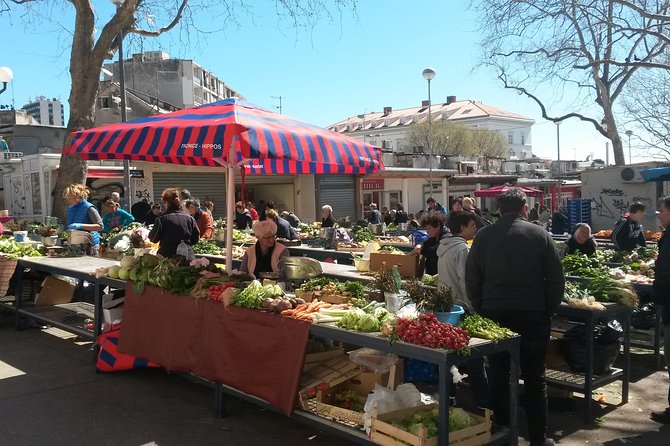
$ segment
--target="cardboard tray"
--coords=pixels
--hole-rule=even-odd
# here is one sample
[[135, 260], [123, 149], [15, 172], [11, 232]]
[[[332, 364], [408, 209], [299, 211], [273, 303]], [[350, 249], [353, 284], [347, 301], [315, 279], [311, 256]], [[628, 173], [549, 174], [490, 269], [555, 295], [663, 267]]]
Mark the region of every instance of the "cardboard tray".
[[[428, 438], [426, 428], [420, 429], [418, 436], [390, 424], [391, 421], [406, 418], [418, 411], [437, 407], [437, 404], [430, 404], [378, 415], [373, 409], [371, 427], [370, 438], [378, 444], [384, 446], [438, 446], [438, 436]], [[468, 412], [476, 424], [460, 430], [449, 433], [449, 444], [460, 446], [481, 446], [489, 443], [491, 436], [491, 411], [485, 408], [484, 417]]]
[[389, 269], [395, 266], [402, 277], [419, 277], [419, 254], [415, 253], [402, 254], [370, 253], [370, 271], [378, 271], [384, 268]]

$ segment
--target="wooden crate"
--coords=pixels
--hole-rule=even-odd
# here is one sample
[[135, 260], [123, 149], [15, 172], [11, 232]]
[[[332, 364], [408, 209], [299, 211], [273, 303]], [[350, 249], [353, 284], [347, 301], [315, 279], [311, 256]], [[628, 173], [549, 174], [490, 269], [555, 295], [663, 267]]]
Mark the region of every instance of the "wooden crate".
[[343, 355], [327, 361], [318, 363], [317, 366], [305, 372], [301, 378], [299, 396], [299, 403], [303, 409], [307, 409], [307, 400], [316, 397], [318, 391], [328, 389], [346, 381], [364, 371], [364, 368], [350, 361], [347, 356]]
[[356, 246], [356, 247], [338, 244], [336, 247], [336, 251], [349, 252], [365, 252], [366, 247], [362, 246]]
[[[342, 407], [335, 404], [334, 396], [337, 392], [351, 389], [347, 381], [332, 388], [318, 391], [316, 399], [316, 405], [315, 409], [317, 414], [349, 426], [363, 426], [363, 412], [359, 412], [355, 410]], [[358, 394], [358, 403], [364, 406], [367, 399], [367, 394]]]
[[[370, 437], [375, 442], [383, 446], [438, 446], [438, 436], [428, 438], [426, 427], [420, 429], [418, 436], [390, 424], [391, 421], [403, 419], [410, 416], [418, 411], [439, 407], [436, 403], [392, 412], [377, 416], [373, 409]], [[491, 437], [491, 428], [490, 411], [486, 409], [483, 417], [469, 413], [470, 417], [477, 423], [470, 427], [449, 433], [449, 444], [459, 446], [479, 446], [487, 444]]]
[[334, 358], [342, 357], [344, 355], [344, 351], [342, 347], [338, 347], [331, 350], [315, 353], [309, 353], [305, 355], [305, 359], [303, 369], [303, 374], [319, 366], [319, 364], [330, 360]]

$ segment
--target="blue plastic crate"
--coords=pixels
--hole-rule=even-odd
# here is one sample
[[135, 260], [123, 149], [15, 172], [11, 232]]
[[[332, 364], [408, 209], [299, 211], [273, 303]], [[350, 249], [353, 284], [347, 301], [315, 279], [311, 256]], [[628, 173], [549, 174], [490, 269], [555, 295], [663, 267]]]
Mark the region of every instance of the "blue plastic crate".
[[439, 380], [439, 370], [438, 365], [414, 359], [406, 359], [405, 362], [404, 378], [405, 382], [416, 382], [437, 383]]

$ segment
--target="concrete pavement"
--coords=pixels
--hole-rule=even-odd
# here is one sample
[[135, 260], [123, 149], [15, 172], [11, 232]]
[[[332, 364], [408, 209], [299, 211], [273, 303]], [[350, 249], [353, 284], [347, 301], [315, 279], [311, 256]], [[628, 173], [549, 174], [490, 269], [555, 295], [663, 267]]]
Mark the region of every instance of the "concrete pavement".
[[[351, 443], [250, 404], [231, 398], [229, 418], [221, 419], [214, 418], [213, 392], [210, 388], [158, 369], [150, 369], [108, 374], [95, 374], [90, 344], [78, 342], [73, 336], [58, 329], [28, 329], [20, 332], [6, 324], [0, 330], [0, 446], [155, 445], [235, 445], [347, 446]], [[587, 424], [582, 421], [583, 399], [577, 398], [567, 407], [551, 409], [549, 433], [562, 445], [651, 446], [670, 446], [670, 426], [662, 426], [648, 419], [650, 410], [664, 407], [669, 382], [667, 372], [653, 372], [651, 354], [640, 350], [633, 354], [633, 376], [629, 403], [623, 406], [597, 405], [598, 422]], [[620, 386], [615, 383], [600, 390], [606, 403], [619, 403]]]

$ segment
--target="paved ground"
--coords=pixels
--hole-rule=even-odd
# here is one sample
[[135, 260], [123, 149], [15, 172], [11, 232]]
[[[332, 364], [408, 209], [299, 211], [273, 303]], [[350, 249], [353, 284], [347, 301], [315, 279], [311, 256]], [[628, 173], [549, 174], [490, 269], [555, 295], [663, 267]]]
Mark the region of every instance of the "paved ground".
[[[30, 329], [19, 332], [8, 326], [0, 327], [0, 446], [43, 445], [67, 446], [144, 445], [287, 445], [296, 446], [345, 445], [349, 443], [255, 406], [235, 400], [231, 404], [231, 416], [224, 419], [213, 418], [213, 394], [211, 389], [159, 370], [148, 370], [111, 374], [95, 374], [89, 344], [78, 343], [71, 336], [59, 330]], [[550, 431], [561, 445], [617, 445], [670, 446], [670, 426], [661, 426], [650, 420], [648, 414], [651, 409], [662, 407], [667, 393], [668, 383], [667, 372], [652, 372], [650, 354], [636, 353], [633, 359], [633, 379], [630, 402], [626, 406], [598, 407], [599, 423], [587, 424], [582, 422], [583, 399], [576, 397], [569, 411], [557, 411], [567, 405], [562, 401], [550, 413]], [[619, 386], [613, 384], [603, 391], [605, 402], [619, 403]]]

